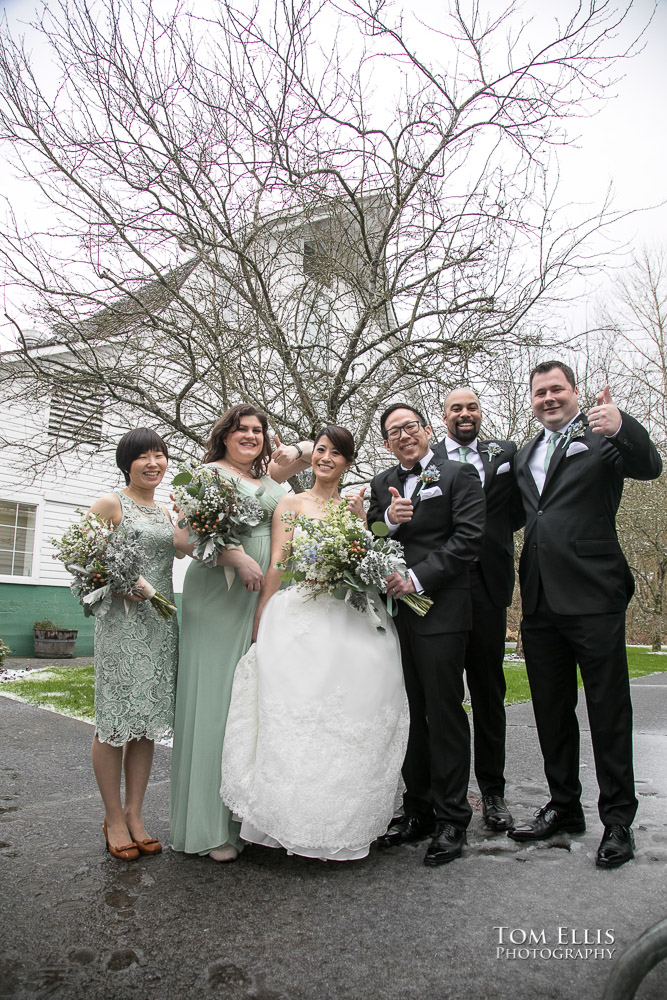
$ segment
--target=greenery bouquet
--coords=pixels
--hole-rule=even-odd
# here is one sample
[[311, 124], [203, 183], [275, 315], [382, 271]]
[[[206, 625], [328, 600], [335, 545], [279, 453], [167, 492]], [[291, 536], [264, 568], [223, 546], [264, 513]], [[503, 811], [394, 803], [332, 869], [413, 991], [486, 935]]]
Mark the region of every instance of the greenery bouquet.
[[[60, 539], [52, 538], [51, 542], [58, 549], [53, 558], [60, 560], [74, 577], [70, 589], [82, 605], [86, 616], [102, 617], [107, 612], [114, 594], [130, 594], [147, 597], [158, 613], [164, 618], [170, 618], [178, 608], [162, 595], [141, 575], [139, 532], [134, 526], [121, 526], [115, 530], [100, 514], [88, 513], [66, 531]], [[129, 606], [126, 601], [126, 614]]]
[[[282, 570], [281, 579], [286, 582], [295, 582], [309, 588], [315, 596], [326, 593], [345, 601], [356, 611], [369, 615], [378, 630], [384, 631], [373, 602], [372, 595], [377, 592], [386, 593], [386, 576], [397, 571], [406, 580], [408, 576], [401, 543], [388, 538], [386, 526], [379, 523], [369, 531], [343, 500], [339, 505], [328, 503], [321, 520], [313, 520], [303, 515], [290, 513], [283, 514], [283, 521], [295, 529], [290, 552], [277, 567]], [[424, 616], [432, 605], [432, 600], [424, 595], [408, 594], [399, 598], [420, 616]], [[393, 599], [387, 594], [387, 609], [392, 616], [396, 611]]]

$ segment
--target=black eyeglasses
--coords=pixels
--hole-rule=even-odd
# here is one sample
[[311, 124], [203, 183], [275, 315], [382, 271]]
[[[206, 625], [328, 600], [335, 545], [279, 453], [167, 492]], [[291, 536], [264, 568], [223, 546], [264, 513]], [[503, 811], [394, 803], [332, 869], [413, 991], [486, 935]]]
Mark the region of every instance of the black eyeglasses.
[[405, 424], [387, 429], [386, 436], [388, 440], [397, 440], [400, 436], [403, 431], [409, 436], [414, 436], [418, 434], [420, 426], [422, 428], [426, 426], [422, 421], [417, 420], [413, 420], [405, 423]]

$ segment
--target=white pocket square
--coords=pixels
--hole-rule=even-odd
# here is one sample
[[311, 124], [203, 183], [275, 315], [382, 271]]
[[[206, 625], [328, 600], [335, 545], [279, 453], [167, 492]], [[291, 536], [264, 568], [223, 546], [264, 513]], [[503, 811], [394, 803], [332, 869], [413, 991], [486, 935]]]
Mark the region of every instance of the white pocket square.
[[442, 490], [437, 486], [433, 486], [425, 489], [423, 489], [420, 494], [420, 499], [425, 500], [438, 496], [442, 496]]
[[500, 465], [496, 471], [496, 476], [510, 471], [510, 462], [505, 462]]
[[587, 446], [581, 442], [576, 442], [576, 441], [570, 444], [566, 452], [566, 457], [579, 453], [584, 452], [589, 450], [588, 446]]

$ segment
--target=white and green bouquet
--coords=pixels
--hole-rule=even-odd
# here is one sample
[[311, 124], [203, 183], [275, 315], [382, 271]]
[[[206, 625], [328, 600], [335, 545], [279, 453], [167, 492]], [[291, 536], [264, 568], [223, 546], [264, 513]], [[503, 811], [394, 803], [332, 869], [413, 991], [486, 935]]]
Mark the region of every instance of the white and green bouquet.
[[243, 495], [237, 482], [226, 480], [215, 467], [207, 466], [196, 470], [180, 465], [180, 471], [173, 479], [175, 501], [183, 515], [178, 525], [189, 529], [189, 542], [194, 543], [193, 556], [208, 566], [216, 566], [218, 554], [226, 548], [242, 548], [242, 538], [265, 519], [265, 512], [257, 498], [263, 494], [265, 488], [260, 486], [253, 496]]
[[104, 617], [109, 608], [114, 594], [129, 594], [146, 597], [162, 618], [170, 618], [177, 610], [176, 605], [159, 593], [141, 574], [141, 560], [140, 533], [138, 527], [122, 525], [115, 530], [100, 514], [87, 513], [67, 530], [60, 539], [52, 538], [51, 542], [58, 549], [53, 558], [60, 560], [74, 577], [70, 589], [82, 605], [86, 616]]
[[[359, 518], [348, 509], [345, 499], [339, 505], [328, 503], [321, 520], [313, 520], [301, 514], [285, 513], [282, 519], [295, 530], [289, 555], [278, 566], [283, 582], [295, 582], [310, 589], [314, 597], [326, 593], [343, 600], [360, 613], [368, 614], [378, 630], [384, 631], [373, 604], [372, 593], [386, 593], [386, 577], [396, 571], [407, 581], [408, 573], [401, 544], [387, 537], [388, 529], [381, 521], [368, 530]], [[424, 616], [434, 603], [426, 595], [408, 594], [399, 598], [420, 616]], [[387, 594], [387, 610], [393, 616], [396, 612], [393, 599]]]

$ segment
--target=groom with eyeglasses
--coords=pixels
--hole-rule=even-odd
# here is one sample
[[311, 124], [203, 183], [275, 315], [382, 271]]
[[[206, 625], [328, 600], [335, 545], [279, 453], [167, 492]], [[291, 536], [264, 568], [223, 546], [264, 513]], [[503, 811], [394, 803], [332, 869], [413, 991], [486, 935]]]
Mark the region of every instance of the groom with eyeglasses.
[[463, 674], [468, 632], [472, 623], [469, 566], [481, 548], [485, 523], [485, 499], [478, 474], [472, 465], [449, 462], [430, 448], [432, 432], [423, 415], [407, 403], [395, 403], [380, 418], [383, 442], [400, 463], [372, 479], [368, 524], [384, 520], [392, 537], [402, 543], [409, 572], [407, 581], [397, 572], [387, 577], [388, 594], [397, 599], [412, 592], [426, 593], [435, 603], [423, 618], [399, 600], [396, 621], [410, 712], [410, 732], [403, 773], [406, 789], [403, 800], [403, 814], [395, 819], [377, 845], [386, 848], [432, 838], [424, 859], [427, 865], [442, 865], [461, 856], [471, 815], [467, 796], [470, 767], [470, 726], [462, 703], [464, 695]]

